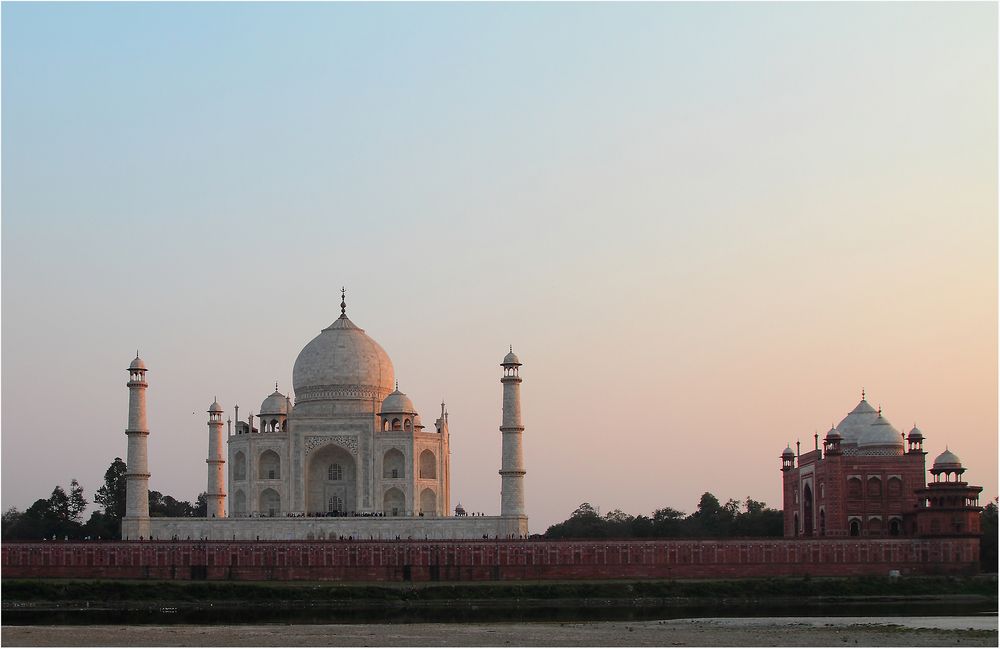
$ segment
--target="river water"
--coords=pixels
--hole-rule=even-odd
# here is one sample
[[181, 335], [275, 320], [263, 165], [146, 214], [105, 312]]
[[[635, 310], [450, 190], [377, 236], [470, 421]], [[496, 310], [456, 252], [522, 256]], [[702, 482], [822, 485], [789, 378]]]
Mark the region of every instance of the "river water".
[[322, 624], [550, 622], [673, 620], [696, 618], [805, 618], [854, 617], [875, 620], [952, 616], [997, 616], [997, 603], [984, 598], [968, 598], [937, 600], [933, 598], [902, 601], [883, 598], [840, 600], [809, 599], [717, 600], [710, 602], [655, 598], [631, 599], [546, 599], [419, 601], [350, 600], [313, 602], [301, 601], [257, 603], [235, 602], [193, 602], [135, 603], [77, 602], [58, 604], [5, 603], [3, 607], [3, 625], [104, 625], [127, 624], [169, 625]]

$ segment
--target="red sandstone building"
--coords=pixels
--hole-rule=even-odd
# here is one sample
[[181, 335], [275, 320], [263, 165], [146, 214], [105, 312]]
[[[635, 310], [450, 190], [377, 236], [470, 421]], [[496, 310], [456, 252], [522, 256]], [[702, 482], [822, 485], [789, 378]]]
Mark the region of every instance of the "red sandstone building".
[[958, 457], [947, 450], [937, 457], [931, 470], [933, 482], [926, 484], [924, 438], [920, 430], [915, 427], [905, 436], [894, 428], [879, 411], [870, 406], [862, 394], [862, 400], [839, 424], [827, 433], [821, 450], [818, 433], [814, 438], [814, 450], [798, 454], [788, 446], [782, 454], [784, 527], [785, 537], [825, 537], [942, 536], [979, 536], [979, 494], [983, 488], [962, 481], [963, 468]]

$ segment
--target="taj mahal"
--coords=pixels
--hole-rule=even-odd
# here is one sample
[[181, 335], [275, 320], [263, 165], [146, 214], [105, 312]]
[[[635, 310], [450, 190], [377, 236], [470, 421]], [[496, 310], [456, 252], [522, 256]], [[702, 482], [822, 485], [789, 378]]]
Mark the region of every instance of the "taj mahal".
[[502, 405], [500, 474], [501, 504], [499, 516], [467, 516], [460, 505], [451, 513], [448, 413], [443, 402], [432, 429], [424, 425], [411, 399], [399, 389], [392, 362], [383, 348], [347, 317], [343, 290], [340, 316], [300, 350], [293, 367], [294, 399], [276, 390], [243, 422], [236, 406], [233, 419], [223, 421], [224, 411], [216, 399], [208, 408], [207, 513], [205, 518], [149, 517], [146, 397], [148, 367], [137, 354], [128, 369], [129, 406], [127, 436], [126, 512], [122, 525], [122, 539], [293, 540], [324, 539], [454, 539], [519, 538], [527, 535], [520, 399], [520, 361], [511, 348], [501, 362]]

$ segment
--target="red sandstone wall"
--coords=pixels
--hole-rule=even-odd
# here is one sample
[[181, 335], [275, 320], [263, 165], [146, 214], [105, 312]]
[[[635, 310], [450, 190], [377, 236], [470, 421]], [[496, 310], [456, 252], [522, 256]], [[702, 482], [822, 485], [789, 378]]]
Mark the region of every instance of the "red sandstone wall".
[[681, 578], [740, 578], [745, 577], [883, 575], [894, 569], [904, 574], [949, 574], [977, 572], [979, 560], [979, 540], [974, 538], [882, 539], [797, 540], [793, 539], [656, 541], [413, 541], [197, 542], [54, 542], [4, 543], [1, 549], [3, 577], [124, 578], [179, 579], [396, 581], [554, 579]]

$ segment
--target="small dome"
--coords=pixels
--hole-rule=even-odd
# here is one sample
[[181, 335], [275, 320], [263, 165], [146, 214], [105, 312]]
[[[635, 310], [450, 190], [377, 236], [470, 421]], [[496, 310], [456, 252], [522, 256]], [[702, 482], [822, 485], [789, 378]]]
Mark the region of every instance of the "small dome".
[[222, 407], [216, 399], [210, 406], [208, 410], [209, 413], [220, 413], [224, 411]]
[[842, 436], [835, 426], [828, 431], [826, 435], [826, 440], [842, 440]]
[[460, 502], [456, 506], [455, 510], [455, 514], [458, 516], [462, 516], [466, 515], [466, 511]]
[[514, 365], [518, 366], [522, 365], [517, 355], [512, 352], [512, 347], [510, 351], [504, 358], [502, 364], [504, 366], [510, 365]]
[[910, 430], [908, 435], [908, 439], [912, 441], [917, 441], [925, 439], [921, 431], [915, 426]]
[[862, 433], [857, 442], [859, 447], [898, 447], [901, 449], [903, 445], [903, 441], [901, 433], [892, 426], [885, 418], [878, 414], [876, 420]]
[[782, 457], [790, 457], [788, 456], [794, 457], [795, 454], [793, 450], [790, 446], [786, 446], [786, 447], [782, 453]]
[[415, 414], [415, 409], [413, 403], [405, 393], [400, 392], [397, 385], [395, 390], [386, 397], [382, 404], [380, 414]]
[[131, 363], [128, 369], [131, 370], [147, 370], [146, 366], [143, 360], [137, 355], [135, 359]]
[[877, 411], [863, 398], [858, 404], [836, 427], [841, 434], [842, 438], [845, 443], [857, 443], [862, 434], [866, 432], [869, 426], [874, 423], [878, 416]]
[[273, 415], [277, 414], [284, 415], [288, 415], [288, 398], [277, 390], [271, 394], [262, 403], [258, 415]]
[[941, 471], [954, 471], [963, 469], [961, 462], [958, 456], [946, 449], [946, 450], [937, 457], [934, 461], [932, 470]]

